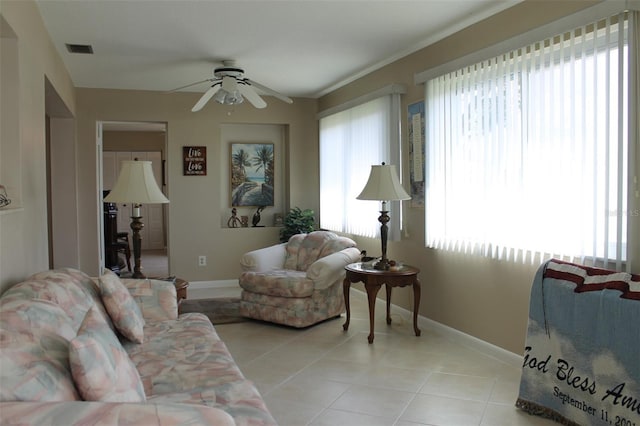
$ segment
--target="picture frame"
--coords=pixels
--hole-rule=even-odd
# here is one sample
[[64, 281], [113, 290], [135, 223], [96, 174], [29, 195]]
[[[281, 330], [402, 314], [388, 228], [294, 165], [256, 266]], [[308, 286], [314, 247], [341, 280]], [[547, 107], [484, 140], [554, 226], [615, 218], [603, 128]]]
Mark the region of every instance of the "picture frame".
[[274, 206], [274, 189], [275, 155], [273, 143], [238, 143], [232, 142], [230, 146], [230, 195], [232, 207], [242, 207], [246, 206], [259, 207]]
[[206, 146], [183, 146], [183, 176], [207, 176]]
[[423, 100], [415, 103], [408, 105], [407, 117], [409, 154], [410, 164], [410, 183], [411, 207], [424, 208], [425, 204], [425, 138], [425, 104]]

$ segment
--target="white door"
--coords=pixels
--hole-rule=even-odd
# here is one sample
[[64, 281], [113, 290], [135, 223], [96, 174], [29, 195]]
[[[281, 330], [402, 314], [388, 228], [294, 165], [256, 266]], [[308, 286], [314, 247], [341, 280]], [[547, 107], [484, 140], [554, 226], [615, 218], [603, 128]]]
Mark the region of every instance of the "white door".
[[[144, 206], [145, 220], [145, 224], [142, 249], [162, 249], [165, 247], [163, 227], [164, 223], [164, 210], [162, 204], [150, 204]], [[162, 165], [160, 152], [146, 152], [146, 158], [143, 160], [151, 161], [155, 179], [158, 185], [162, 190]]]
[[116, 156], [114, 152], [105, 151], [102, 155], [102, 159], [103, 169], [102, 173], [103, 179], [103, 190], [106, 191], [111, 190], [115, 184], [118, 174], [118, 164], [116, 161]]
[[[118, 210], [117, 223], [118, 232], [127, 232], [131, 233], [132, 232], [130, 227], [132, 211], [132, 205], [129, 203], [124, 204], [119, 202], [117, 205]], [[131, 160], [132, 158], [131, 152], [112, 152], [115, 156], [115, 160], [117, 175], [118, 177], [121, 169], [122, 162], [126, 160]]]

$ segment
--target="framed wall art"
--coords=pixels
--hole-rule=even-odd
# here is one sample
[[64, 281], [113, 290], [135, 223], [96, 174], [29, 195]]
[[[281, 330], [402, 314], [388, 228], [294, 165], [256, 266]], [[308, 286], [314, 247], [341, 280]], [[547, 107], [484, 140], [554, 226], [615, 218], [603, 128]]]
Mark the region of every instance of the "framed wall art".
[[231, 172], [230, 181], [231, 207], [250, 206], [274, 206], [274, 143], [231, 143], [230, 150], [230, 168]]
[[206, 163], [206, 146], [183, 146], [183, 176], [204, 176], [207, 174]]
[[425, 181], [424, 177], [425, 169], [425, 105], [424, 100], [413, 104], [408, 105], [408, 134], [410, 167], [411, 207], [424, 207], [425, 199]]

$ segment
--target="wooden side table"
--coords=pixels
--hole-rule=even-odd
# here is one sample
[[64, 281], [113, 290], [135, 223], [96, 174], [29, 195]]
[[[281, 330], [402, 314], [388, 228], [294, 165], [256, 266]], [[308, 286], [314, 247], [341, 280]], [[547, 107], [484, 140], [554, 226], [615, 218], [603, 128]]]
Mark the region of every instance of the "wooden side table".
[[189, 282], [185, 280], [180, 278], [176, 278], [174, 282], [174, 283], [176, 290], [178, 305], [184, 300], [187, 298], [187, 290], [189, 286]]
[[346, 309], [346, 321], [343, 326], [344, 331], [348, 329], [350, 321], [350, 300], [349, 293], [351, 283], [359, 282], [363, 282], [367, 293], [369, 309], [370, 329], [370, 333], [368, 337], [368, 341], [371, 345], [374, 339], [374, 324], [376, 296], [382, 285], [385, 284], [387, 297], [386, 310], [387, 317], [386, 318], [387, 324], [391, 324], [390, 309], [392, 287], [404, 287], [408, 285], [412, 285], [414, 294], [413, 327], [416, 336], [420, 336], [421, 332], [417, 325], [417, 319], [419, 308], [421, 293], [421, 287], [417, 275], [420, 271], [419, 269], [405, 264], [399, 271], [384, 271], [367, 268], [362, 262], [347, 265], [345, 268], [346, 272], [346, 276], [343, 282], [343, 286]]

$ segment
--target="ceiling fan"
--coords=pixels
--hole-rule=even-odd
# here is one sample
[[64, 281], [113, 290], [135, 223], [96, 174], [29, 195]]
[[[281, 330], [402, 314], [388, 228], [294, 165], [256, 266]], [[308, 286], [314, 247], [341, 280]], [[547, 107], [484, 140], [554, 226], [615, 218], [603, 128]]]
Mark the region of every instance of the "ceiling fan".
[[214, 78], [210, 78], [200, 81], [172, 90], [173, 92], [206, 82], [213, 83], [193, 107], [191, 111], [196, 112], [202, 109], [211, 98], [224, 105], [234, 105], [242, 103], [245, 97], [255, 108], [265, 108], [267, 104], [255, 90], [257, 89], [264, 93], [275, 97], [289, 104], [293, 103], [292, 99], [279, 93], [248, 78], [244, 77], [244, 70], [235, 65], [235, 61], [229, 60], [225, 60], [222, 67], [215, 68], [214, 73]]

